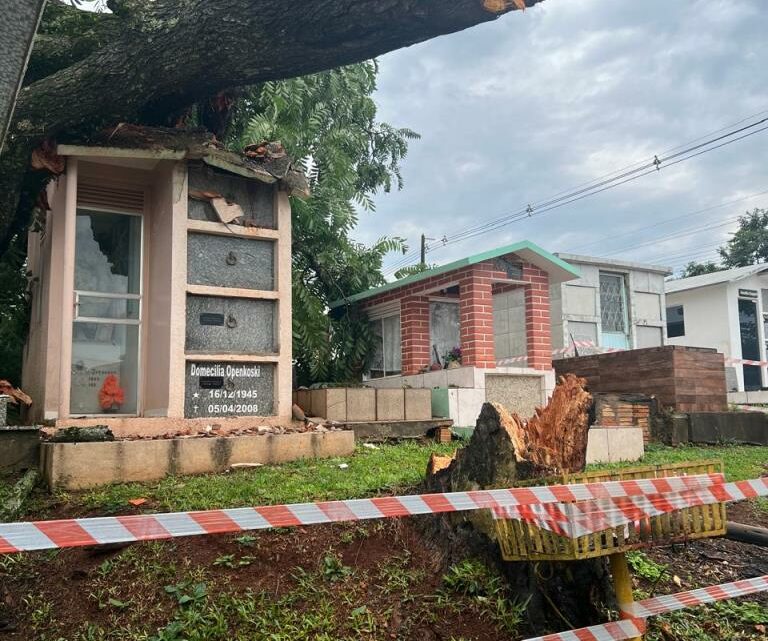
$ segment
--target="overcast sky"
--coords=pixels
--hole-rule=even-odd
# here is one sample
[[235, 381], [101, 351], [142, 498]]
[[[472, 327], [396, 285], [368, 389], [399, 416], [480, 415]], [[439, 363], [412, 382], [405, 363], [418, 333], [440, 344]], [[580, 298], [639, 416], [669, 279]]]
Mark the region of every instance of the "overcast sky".
[[[423, 139], [413, 142], [403, 166], [404, 191], [378, 196], [376, 213], [363, 215], [355, 237], [368, 243], [385, 234], [404, 236], [415, 249], [421, 233], [437, 238], [514, 211], [637, 162], [645, 160], [762, 111], [744, 124], [768, 115], [768, 49], [765, 38], [768, 4], [763, 0], [549, 0], [523, 13], [515, 12], [491, 23], [382, 56], [377, 99], [381, 120], [417, 130]], [[627, 259], [681, 267], [687, 260], [715, 258], [715, 245], [736, 227], [734, 222], [693, 234], [681, 235], [692, 228], [725, 223], [750, 207], [768, 207], [768, 194], [720, 207], [715, 207], [768, 189], [768, 131], [559, 209], [510, 224], [497, 231], [428, 253], [428, 262], [442, 263], [521, 239], [531, 240], [550, 250]], [[385, 269], [401, 258], [392, 254], [385, 263]]]

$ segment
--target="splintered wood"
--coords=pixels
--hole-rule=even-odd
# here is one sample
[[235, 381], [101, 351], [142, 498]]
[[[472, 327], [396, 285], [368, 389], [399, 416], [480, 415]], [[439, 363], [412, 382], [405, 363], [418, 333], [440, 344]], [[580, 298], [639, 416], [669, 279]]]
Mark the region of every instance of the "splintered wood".
[[586, 380], [568, 373], [560, 379], [549, 402], [545, 408], [536, 408], [534, 416], [526, 420], [513, 413], [508, 415], [506, 427], [514, 444], [518, 461], [527, 461], [537, 466], [549, 468], [562, 473], [569, 473], [583, 470], [585, 465], [589, 420], [588, 412], [592, 399], [591, 395], [585, 390]]

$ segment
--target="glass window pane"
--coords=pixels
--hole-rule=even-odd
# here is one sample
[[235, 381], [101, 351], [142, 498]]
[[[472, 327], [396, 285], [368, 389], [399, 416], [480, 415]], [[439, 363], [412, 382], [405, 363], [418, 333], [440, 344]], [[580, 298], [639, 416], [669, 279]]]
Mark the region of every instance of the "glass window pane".
[[109, 323], [73, 322], [73, 333], [70, 410], [72, 416], [110, 413], [135, 414], [137, 409], [138, 353], [139, 326]]
[[459, 303], [433, 302], [430, 305], [430, 337], [431, 361], [435, 360], [435, 348], [440, 359], [440, 363], [444, 366], [447, 353], [460, 345]]
[[139, 320], [139, 300], [133, 299], [110, 298], [86, 296], [80, 296], [77, 313], [78, 317], [91, 318], [118, 319]]
[[400, 322], [400, 315], [386, 317], [382, 320], [383, 332], [384, 367], [386, 376], [400, 374], [401, 370], [401, 345]]
[[124, 294], [140, 294], [141, 228], [141, 217], [123, 214], [78, 210], [76, 218], [76, 246], [75, 289], [96, 292]]
[[604, 332], [617, 332], [624, 333], [626, 330], [625, 320], [624, 281], [623, 277], [619, 275], [601, 273], [599, 277], [600, 285], [600, 295], [602, 330]]
[[384, 356], [383, 349], [382, 326], [382, 320], [376, 320], [371, 322], [371, 331], [376, 338], [374, 342], [374, 350], [369, 370], [369, 376], [372, 378], [378, 378], [384, 376]]
[[684, 314], [684, 309], [682, 305], [668, 307], [666, 310], [667, 326], [667, 338], [680, 337], [685, 336]]

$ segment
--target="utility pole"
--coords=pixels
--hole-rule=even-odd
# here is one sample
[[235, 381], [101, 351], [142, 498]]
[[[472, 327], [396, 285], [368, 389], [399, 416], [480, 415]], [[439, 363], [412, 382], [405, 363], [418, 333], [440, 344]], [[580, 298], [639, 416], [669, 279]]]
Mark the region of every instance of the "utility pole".
[[420, 262], [422, 266], [426, 266], [426, 238], [425, 234], [421, 234], [421, 241]]

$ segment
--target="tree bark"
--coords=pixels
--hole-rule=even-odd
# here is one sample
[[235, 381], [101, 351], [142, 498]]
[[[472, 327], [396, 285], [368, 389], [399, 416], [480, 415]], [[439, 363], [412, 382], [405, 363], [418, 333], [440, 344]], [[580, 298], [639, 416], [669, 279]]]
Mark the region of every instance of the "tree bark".
[[[7, 149], [0, 160], [0, 252], [6, 247], [10, 235], [28, 222], [18, 202], [29, 153], [44, 137], [81, 138], [98, 129], [122, 121], [167, 125], [187, 107], [230, 88], [302, 75], [375, 57], [386, 52], [486, 22], [517, 8], [518, 0], [358, 0], [352, 1], [316, 0], [312, 3], [281, 0], [115, 0], [112, 4], [119, 22], [118, 35], [79, 61], [21, 89]], [[524, 0], [529, 7], [543, 0]], [[40, 188], [40, 179], [30, 186]]]
[[[478, 557], [497, 567], [506, 579], [511, 592], [519, 602], [526, 602], [529, 624], [536, 633], [551, 630], [575, 628], [593, 624], [601, 621], [601, 606], [614, 604], [614, 598], [606, 565], [602, 559], [563, 562], [533, 561], [506, 562], [502, 559], [493, 517], [487, 509], [426, 518], [419, 521], [429, 541], [442, 555], [446, 565], [456, 563], [467, 557]], [[498, 404], [486, 403], [483, 407], [469, 444], [458, 450], [453, 459], [432, 455], [424, 489], [429, 492], [449, 492], [512, 487], [523, 481], [549, 476], [566, 470], [554, 469], [546, 462], [551, 456], [551, 452], [531, 457], [535, 443], [535, 431], [523, 438], [520, 434], [521, 424], [519, 417], [509, 414]], [[536, 417], [550, 416], [550, 427], [560, 433], [568, 431], [587, 433], [585, 398], [573, 393], [573, 385], [559, 395], [572, 399], [575, 412], [562, 412], [562, 399], [549, 402], [554, 411], [537, 411]], [[585, 420], [573, 420], [578, 412], [583, 412]], [[558, 416], [564, 417], [565, 422], [553, 420]], [[582, 441], [577, 435], [574, 442]]]

